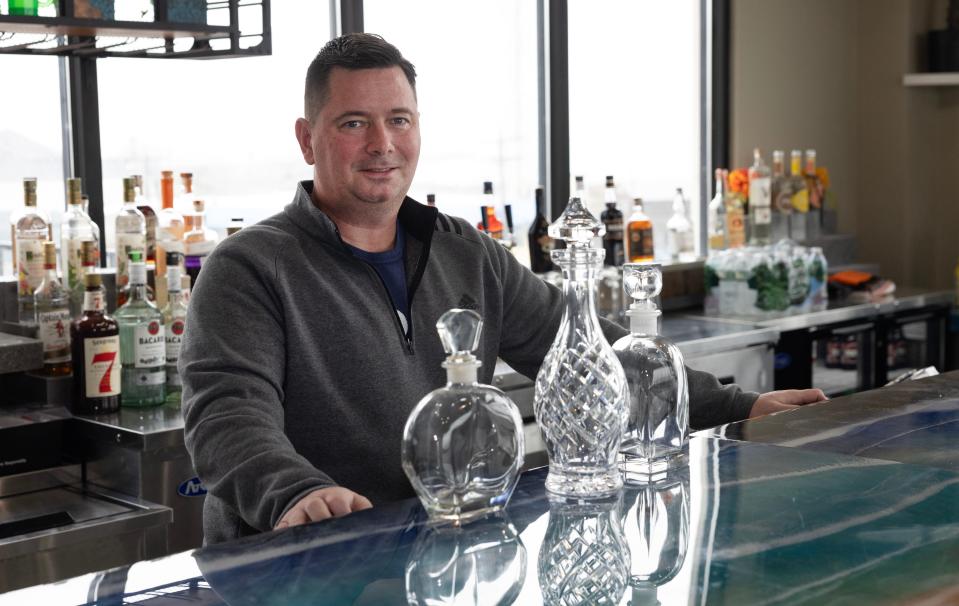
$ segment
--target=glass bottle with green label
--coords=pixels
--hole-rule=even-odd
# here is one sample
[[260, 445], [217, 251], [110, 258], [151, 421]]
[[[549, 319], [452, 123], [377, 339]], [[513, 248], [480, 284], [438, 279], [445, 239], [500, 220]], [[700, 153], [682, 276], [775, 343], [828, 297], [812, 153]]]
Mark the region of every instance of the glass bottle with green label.
[[166, 346], [163, 315], [147, 297], [146, 286], [146, 268], [142, 254], [138, 251], [131, 253], [129, 260], [129, 273], [131, 288], [130, 298], [115, 314], [120, 329], [121, 379], [121, 405], [134, 407], [164, 404], [166, 392], [165, 351]]

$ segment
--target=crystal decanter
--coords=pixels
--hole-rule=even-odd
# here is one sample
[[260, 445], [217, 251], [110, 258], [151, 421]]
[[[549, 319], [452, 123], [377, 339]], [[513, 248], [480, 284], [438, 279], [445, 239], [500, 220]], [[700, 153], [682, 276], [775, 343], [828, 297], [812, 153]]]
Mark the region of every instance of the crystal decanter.
[[523, 586], [527, 571], [527, 551], [516, 529], [504, 512], [498, 512], [463, 525], [429, 525], [420, 532], [413, 546], [405, 572], [407, 603], [419, 605], [463, 604], [496, 606], [515, 603]]
[[579, 198], [572, 197], [564, 213], [548, 228], [551, 237], [567, 241], [567, 248], [551, 251], [552, 259], [563, 269], [565, 310], [555, 340], [546, 355], [535, 382], [534, 412], [544, 437], [549, 464], [546, 488], [552, 494], [580, 498], [601, 497], [613, 494], [622, 487], [622, 479], [616, 468], [616, 460], [627, 418], [627, 387], [622, 366], [602, 332], [596, 309], [597, 282], [605, 250], [590, 247], [591, 240], [605, 232], [604, 225], [584, 208]]
[[669, 472], [659, 479], [647, 483], [627, 484], [624, 493], [622, 522], [626, 539], [630, 548], [631, 560], [629, 583], [634, 597], [633, 604], [656, 604], [657, 589], [675, 577], [685, 562], [688, 545], [690, 506], [689, 467], [682, 467]]
[[404, 470], [430, 517], [460, 522], [505, 507], [515, 487], [524, 459], [524, 436], [521, 415], [515, 404], [500, 389], [477, 382], [477, 369], [483, 364], [471, 352], [478, 347], [483, 321], [475, 311], [452, 309], [441, 316], [436, 326], [448, 357], [443, 364], [449, 380], [445, 386], [426, 395], [411, 412], [404, 429], [402, 449], [402, 463]]
[[625, 370], [629, 394], [629, 419], [621, 448], [622, 458], [621, 462], [627, 481], [651, 477], [686, 463], [688, 447], [688, 387], [683, 355], [673, 343], [658, 334], [658, 321], [661, 314], [653, 299], [662, 290], [662, 274], [658, 264], [624, 264], [624, 289], [633, 302], [626, 314], [630, 317], [631, 334], [620, 338], [613, 347]]
[[628, 584], [630, 565], [630, 550], [623, 533], [620, 518], [621, 494], [603, 499], [579, 500], [549, 498], [550, 509], [548, 525], [539, 553], [537, 573], [544, 604], [578, 605], [619, 604]]

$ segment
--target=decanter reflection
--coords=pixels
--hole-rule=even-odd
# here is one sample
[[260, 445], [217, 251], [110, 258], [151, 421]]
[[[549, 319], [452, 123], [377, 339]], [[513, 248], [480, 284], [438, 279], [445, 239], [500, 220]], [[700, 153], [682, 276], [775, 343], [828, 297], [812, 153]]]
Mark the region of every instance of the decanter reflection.
[[543, 362], [535, 383], [534, 412], [544, 436], [549, 463], [546, 489], [553, 494], [585, 498], [606, 496], [618, 491], [623, 482], [616, 468], [616, 458], [626, 421], [627, 405], [626, 382], [621, 364], [603, 334], [596, 312], [597, 280], [605, 250], [590, 247], [591, 240], [605, 232], [604, 226], [584, 208], [579, 198], [573, 197], [564, 212], [549, 228], [549, 236], [567, 241], [567, 248], [552, 250], [552, 259], [563, 269], [565, 310], [555, 339]]
[[689, 467], [670, 470], [662, 479], [645, 483], [627, 483], [624, 490], [623, 526], [631, 555], [629, 583], [633, 591], [632, 605], [657, 604], [655, 589], [673, 579], [682, 567], [687, 553], [690, 507]]
[[478, 347], [483, 320], [477, 313], [469, 310], [451, 309], [437, 321], [437, 329], [448, 356], [442, 367], [447, 369], [448, 384], [426, 395], [411, 412], [404, 429], [401, 464], [413, 487], [430, 516], [457, 521], [470, 518], [505, 506], [514, 490], [524, 458], [524, 437], [520, 413], [515, 404], [498, 388], [477, 383], [477, 370], [482, 364], [471, 352]]
[[658, 334], [658, 320], [661, 313], [652, 300], [662, 290], [662, 274], [658, 264], [631, 264], [624, 264], [623, 282], [627, 295], [634, 300], [627, 314], [630, 319], [631, 334], [618, 339], [613, 347], [625, 370], [629, 392], [629, 410], [627, 427], [621, 448], [623, 467], [628, 479], [634, 476], [641, 478], [653, 476], [686, 463], [688, 459], [688, 386], [683, 356], [679, 349], [671, 342]]
[[629, 550], [623, 534], [620, 519], [621, 494], [602, 500], [578, 501], [551, 498], [549, 520], [545, 536], [539, 554], [538, 577], [544, 603], [552, 605], [607, 604], [618, 604], [625, 592], [629, 573]]
[[461, 525], [427, 525], [416, 539], [406, 569], [406, 583], [408, 604], [447, 605], [451, 604], [488, 605], [513, 604], [520, 592], [526, 577], [527, 553], [518, 533], [507, 516], [501, 512]]

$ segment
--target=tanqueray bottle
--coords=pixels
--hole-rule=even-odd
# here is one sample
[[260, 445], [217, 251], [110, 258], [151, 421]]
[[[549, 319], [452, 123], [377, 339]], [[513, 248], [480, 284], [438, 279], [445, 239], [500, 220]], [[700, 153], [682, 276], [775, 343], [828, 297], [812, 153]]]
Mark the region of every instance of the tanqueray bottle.
[[471, 352], [479, 346], [482, 323], [480, 315], [471, 310], [451, 309], [441, 316], [436, 326], [448, 357], [442, 366], [447, 370], [448, 383], [421, 399], [409, 416], [404, 429], [402, 448], [402, 465], [414, 489], [431, 517], [460, 523], [504, 508], [516, 485], [524, 459], [524, 436], [521, 416], [515, 404], [500, 389], [477, 382], [477, 369], [483, 364]]
[[622, 479], [616, 467], [617, 456], [626, 422], [627, 404], [626, 379], [621, 364], [602, 332], [596, 309], [597, 281], [605, 253], [604, 249], [591, 247], [592, 240], [605, 232], [603, 224], [587, 211], [579, 198], [573, 196], [564, 212], [549, 228], [550, 237], [566, 241], [568, 247], [551, 251], [552, 259], [563, 269], [565, 310], [555, 340], [546, 355], [535, 382], [534, 412], [544, 437], [549, 463], [549, 472], [545, 483], [547, 491], [555, 495], [578, 498], [595, 498], [609, 496], [622, 488]]
[[626, 314], [630, 319], [631, 334], [620, 338], [613, 347], [625, 370], [629, 393], [629, 419], [621, 448], [623, 468], [628, 482], [634, 475], [644, 479], [686, 464], [688, 445], [688, 385], [683, 356], [676, 345], [658, 334], [658, 321], [661, 314], [653, 299], [662, 291], [662, 276], [659, 264], [629, 264], [624, 265], [623, 281], [626, 294], [634, 300]]

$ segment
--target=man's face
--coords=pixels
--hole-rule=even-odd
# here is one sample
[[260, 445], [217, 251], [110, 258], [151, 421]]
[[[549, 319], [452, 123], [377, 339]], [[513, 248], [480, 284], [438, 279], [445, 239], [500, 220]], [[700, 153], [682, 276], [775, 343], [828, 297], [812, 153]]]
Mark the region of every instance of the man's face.
[[332, 207], [392, 203], [398, 207], [409, 189], [418, 161], [420, 142], [417, 105], [414, 92], [400, 67], [356, 70], [333, 68], [329, 78], [329, 97], [309, 125], [304, 119], [298, 124], [297, 133], [305, 161], [314, 166], [314, 199]]

